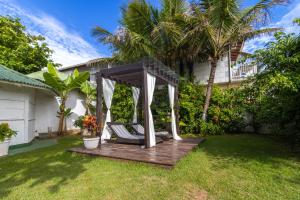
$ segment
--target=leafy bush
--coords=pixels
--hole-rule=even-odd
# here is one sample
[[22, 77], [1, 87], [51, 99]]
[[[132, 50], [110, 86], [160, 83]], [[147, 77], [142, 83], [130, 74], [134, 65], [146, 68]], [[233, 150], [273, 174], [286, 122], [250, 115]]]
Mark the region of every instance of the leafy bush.
[[[238, 89], [233, 88], [231, 89], [221, 89], [216, 86], [214, 87], [211, 105], [209, 109], [207, 122], [203, 122], [201, 119], [205, 97], [204, 92], [204, 87], [198, 84], [185, 80], [181, 80], [179, 87], [179, 124], [181, 133], [186, 134], [192, 133], [197, 134], [210, 134], [214, 135], [218, 134], [222, 134], [226, 132], [237, 132], [242, 130], [244, 118], [243, 117], [244, 113], [243, 102], [243, 93]], [[133, 112], [134, 106], [131, 88], [125, 85], [116, 84], [113, 99], [111, 110], [113, 121], [128, 123], [132, 123]], [[166, 87], [155, 89], [153, 101], [151, 107], [156, 129], [168, 129], [170, 122], [170, 114], [171, 110], [169, 105], [168, 88]], [[142, 116], [140, 116], [139, 121], [143, 122]]]
[[165, 130], [170, 129], [171, 117], [170, 118], [171, 112], [171, 108], [170, 108], [168, 92], [168, 88], [166, 85], [165, 87], [158, 89], [155, 90], [153, 100], [151, 106], [152, 113], [155, 127], [156, 130]]
[[179, 86], [179, 108], [180, 106], [179, 115], [180, 115], [179, 122], [180, 120], [179, 125], [181, 133], [196, 133], [194, 134], [200, 133], [201, 123], [201, 116], [203, 111], [204, 99], [204, 88], [198, 84], [194, 84], [190, 82], [185, 80], [181, 80]]
[[210, 121], [217, 126], [220, 127], [220, 133], [225, 132], [240, 132], [244, 126], [244, 118], [245, 112], [244, 101], [245, 99], [241, 90], [237, 88], [222, 89], [218, 87], [214, 87], [212, 96], [211, 100], [211, 104], [208, 111], [208, 121]]
[[83, 121], [85, 116], [80, 116], [76, 119], [78, 120], [75, 120], [74, 125], [76, 127], [80, 127], [78, 128], [83, 129]]
[[17, 132], [9, 128], [9, 127], [8, 123], [1, 123], [0, 126], [0, 142], [3, 142], [6, 138], [10, 138], [15, 135], [17, 134]]
[[244, 98], [243, 94], [241, 90], [237, 88], [222, 89], [217, 86], [214, 87], [210, 105], [208, 112], [207, 122], [202, 121], [201, 117], [202, 115], [204, 102], [205, 98], [204, 91], [204, 87], [200, 85], [183, 80], [180, 83], [179, 90], [180, 120], [180, 127], [181, 133], [192, 133], [196, 134], [198, 133], [215, 135], [218, 134], [222, 134], [226, 132], [237, 132], [241, 131], [244, 126], [244, 121], [243, 117], [245, 112], [244, 103]]
[[112, 117], [113, 121], [116, 121], [126, 123], [130, 123], [132, 122], [134, 107], [133, 99], [132, 95], [132, 91], [130, 87], [125, 85], [120, 84], [116, 84], [113, 96], [111, 108]]
[[292, 34], [286, 34], [281, 32], [274, 35], [276, 40], [276, 41], [269, 43], [266, 47], [266, 49], [256, 51], [251, 57], [263, 66], [264, 70], [259, 74], [247, 82], [244, 86], [245, 95], [248, 95], [248, 108], [254, 115], [255, 122], [258, 127], [263, 124], [271, 125], [276, 130], [273, 133], [282, 135], [287, 138], [294, 149], [296, 144], [300, 144], [300, 61], [300, 35]]
[[225, 132], [223, 128], [219, 125], [211, 121], [207, 122], [201, 121], [200, 124], [200, 133], [204, 134], [204, 135], [208, 134], [209, 135], [217, 135], [224, 134]]

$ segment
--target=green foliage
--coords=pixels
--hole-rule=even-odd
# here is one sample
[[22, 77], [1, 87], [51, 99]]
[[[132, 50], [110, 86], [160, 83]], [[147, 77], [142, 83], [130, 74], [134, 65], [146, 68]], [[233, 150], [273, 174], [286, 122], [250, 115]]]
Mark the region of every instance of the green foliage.
[[171, 117], [170, 119], [171, 112], [170, 103], [169, 105], [168, 86], [161, 88], [160, 89], [156, 88], [154, 94], [153, 100], [151, 106], [152, 113], [155, 127], [156, 130], [165, 130], [170, 129]]
[[223, 128], [218, 124], [215, 123], [211, 121], [203, 122], [205, 121], [200, 121], [200, 125], [199, 123], [200, 129], [200, 133], [201, 133], [205, 135], [217, 135], [224, 134], [225, 132]]
[[89, 72], [85, 72], [79, 73], [77, 69], [74, 70], [73, 74], [69, 75], [66, 79], [62, 80], [58, 74], [57, 70], [53, 65], [49, 63], [47, 67], [48, 71], [43, 74], [46, 85], [47, 84], [53, 88], [60, 97], [60, 104], [58, 114], [60, 119], [59, 122], [58, 134], [62, 134], [64, 127], [65, 116], [66, 117], [68, 117], [71, 113], [71, 109], [65, 107], [65, 104], [68, 98], [69, 93], [73, 90], [75, 89], [79, 89], [82, 85], [89, 77]]
[[83, 92], [85, 96], [85, 104], [87, 115], [90, 115], [95, 112], [95, 107], [92, 103], [96, 98], [96, 88], [88, 81], [84, 81], [86, 82], [83, 82], [80, 88], [81, 92]]
[[203, 86], [186, 81], [182, 80], [179, 86], [179, 102], [180, 108], [179, 112], [180, 116], [180, 121], [179, 125], [180, 127], [181, 133], [191, 133], [196, 134], [198, 133], [214, 135], [217, 134], [222, 134], [226, 132], [236, 132], [241, 131], [244, 126], [244, 122], [243, 115], [245, 112], [244, 101], [244, 97], [242, 91], [236, 88], [222, 89], [216, 86], [213, 89], [213, 93], [210, 107], [208, 113], [207, 122], [202, 121], [201, 117], [203, 110], [205, 95]]
[[201, 123], [201, 115], [203, 111], [204, 95], [204, 91], [202, 86], [183, 80], [180, 81], [179, 90], [179, 103], [180, 111], [179, 109], [180, 121], [179, 125], [181, 132], [182, 133], [200, 133]]
[[2, 142], [6, 139], [10, 138], [15, 135], [17, 134], [17, 132], [9, 128], [9, 127], [8, 123], [1, 123], [0, 126], [0, 142]]
[[130, 123], [132, 122], [134, 106], [131, 88], [125, 85], [117, 84], [116, 83], [112, 102], [111, 111], [113, 120], [116, 121], [126, 123]]
[[262, 73], [251, 79], [244, 86], [244, 90], [249, 99], [248, 104], [249, 109], [253, 112], [256, 125], [257, 126], [264, 124], [274, 125], [277, 129], [276, 133], [281, 134], [287, 137], [294, 147], [296, 143], [300, 144], [300, 64], [300, 35], [293, 34], [277, 33], [275, 36], [275, 41], [268, 44], [266, 48], [255, 52], [251, 57], [253, 59], [260, 63], [264, 69]]
[[68, 76], [65, 80], [60, 79], [57, 69], [51, 64], [48, 64], [47, 69], [48, 67], [48, 71], [43, 74], [45, 81], [45, 83], [52, 87], [61, 97], [67, 96], [69, 92], [77, 88], [80, 88], [83, 83], [87, 80], [89, 76], [89, 72], [85, 72], [79, 73], [77, 69], [74, 70], [73, 74], [69, 75]]
[[79, 128], [82, 129], [83, 129], [83, 121], [85, 116], [80, 116], [77, 118], [78, 119], [74, 121], [74, 126]]
[[220, 133], [224, 132], [228, 132], [232, 133], [241, 131], [244, 126], [244, 113], [245, 115], [244, 99], [245, 99], [241, 90], [237, 88], [220, 89], [219, 87], [214, 87], [213, 91], [213, 95], [211, 99], [211, 105], [208, 111], [208, 119], [215, 125], [220, 128]]
[[25, 74], [30, 73], [41, 70], [41, 68], [45, 67], [48, 63], [54, 63], [50, 58], [53, 51], [48, 48], [48, 45], [44, 41], [46, 40], [41, 36], [36, 36], [26, 33], [26, 28], [21, 24], [20, 19], [10, 17], [0, 16], [0, 64]]
[[[241, 90], [236, 88], [222, 89], [218, 87], [214, 87], [214, 92], [212, 98], [211, 106], [209, 110], [207, 122], [203, 122], [201, 118], [205, 96], [204, 93], [204, 87], [182, 79], [179, 86], [179, 124], [181, 133], [186, 134], [207, 134], [211, 135], [222, 134], [226, 132], [240, 132], [244, 126], [244, 121], [243, 116], [245, 112], [244, 101], [244, 94]], [[116, 84], [111, 109], [113, 120], [126, 123], [132, 123], [133, 111], [134, 106], [131, 88], [124, 85]], [[168, 93], [168, 87], [163, 87], [165, 88], [156, 89], [151, 107], [156, 130], [169, 128], [170, 120], [170, 109]], [[138, 118], [140, 122], [144, 119]]]

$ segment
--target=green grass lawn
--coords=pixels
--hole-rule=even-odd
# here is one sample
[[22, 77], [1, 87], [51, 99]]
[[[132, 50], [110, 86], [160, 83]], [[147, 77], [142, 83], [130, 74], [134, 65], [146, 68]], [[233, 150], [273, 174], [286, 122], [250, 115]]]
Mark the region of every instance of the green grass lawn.
[[209, 136], [205, 142], [178, 163], [174, 169], [170, 170], [139, 163], [129, 163], [79, 155], [64, 151], [69, 147], [82, 143], [79, 137], [67, 137], [60, 139], [57, 145], [0, 159], [0, 198], [9, 199], [110, 199], [210, 199], [300, 199], [300, 161], [281, 145], [267, 138], [253, 135], [226, 135], [222, 136]]

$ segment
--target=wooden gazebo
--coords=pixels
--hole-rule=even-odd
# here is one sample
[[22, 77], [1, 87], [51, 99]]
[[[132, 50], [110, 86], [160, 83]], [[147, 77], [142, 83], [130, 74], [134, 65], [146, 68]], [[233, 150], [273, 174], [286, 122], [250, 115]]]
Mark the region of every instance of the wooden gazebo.
[[148, 148], [150, 147], [149, 122], [148, 91], [149, 93], [147, 84], [149, 80], [147, 80], [148, 75], [154, 76], [156, 78], [155, 85], [172, 85], [175, 89], [175, 97], [174, 104], [176, 120], [176, 127], [177, 133], [179, 132], [178, 127], [178, 87], [179, 79], [176, 73], [159, 61], [153, 58], [145, 58], [138, 61], [132, 63], [124, 64], [119, 64], [111, 65], [111, 68], [103, 69], [96, 74], [97, 82], [97, 108], [96, 110], [97, 122], [99, 125], [100, 129], [98, 134], [101, 135], [104, 126], [102, 102], [103, 92], [103, 79], [108, 79], [114, 81], [118, 83], [136, 87], [141, 90], [143, 104], [144, 116], [145, 138], [145, 147]]

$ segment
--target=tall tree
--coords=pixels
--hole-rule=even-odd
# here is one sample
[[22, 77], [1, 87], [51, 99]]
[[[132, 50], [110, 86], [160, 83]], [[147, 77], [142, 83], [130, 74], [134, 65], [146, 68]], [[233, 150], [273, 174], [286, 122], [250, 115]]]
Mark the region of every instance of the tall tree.
[[279, 28], [267, 28], [259, 29], [260, 25], [264, 24], [265, 25], [269, 16], [269, 10], [272, 6], [284, 3], [286, 0], [261, 0], [253, 6], [243, 9], [241, 7], [237, 0], [203, 0], [198, 3], [194, 3], [192, 6], [192, 13], [189, 19], [190, 29], [187, 33], [185, 39], [188, 40], [192, 40], [192, 44], [191, 48], [195, 50], [193, 54], [203, 53], [206, 55], [210, 63], [211, 68], [206, 91], [206, 96], [202, 118], [204, 121], [206, 118], [207, 112], [209, 105], [218, 61], [230, 50], [230, 46], [264, 34], [274, 32], [279, 30]]
[[50, 58], [52, 52], [44, 41], [45, 39], [41, 36], [36, 36], [26, 33], [26, 28], [21, 24], [20, 19], [10, 17], [0, 16], [0, 64], [4, 65], [15, 70], [25, 74], [33, 72], [38, 71], [43, 67], [47, 66], [47, 63], [54, 63]]
[[[184, 35], [185, 23], [185, 19], [188, 11], [188, 7], [185, 0], [162, 0], [160, 9], [156, 8], [144, 0], [132, 0], [127, 6], [122, 8], [122, 17], [120, 21], [121, 26], [116, 33], [112, 33], [98, 26], [93, 29], [93, 34], [100, 42], [111, 45], [114, 51], [114, 56], [119, 60], [127, 60], [139, 58], [146, 56], [152, 56], [157, 58], [170, 67], [174, 69], [176, 64], [180, 59], [180, 53], [179, 49], [180, 42]], [[182, 59], [187, 58], [184, 55]]]

